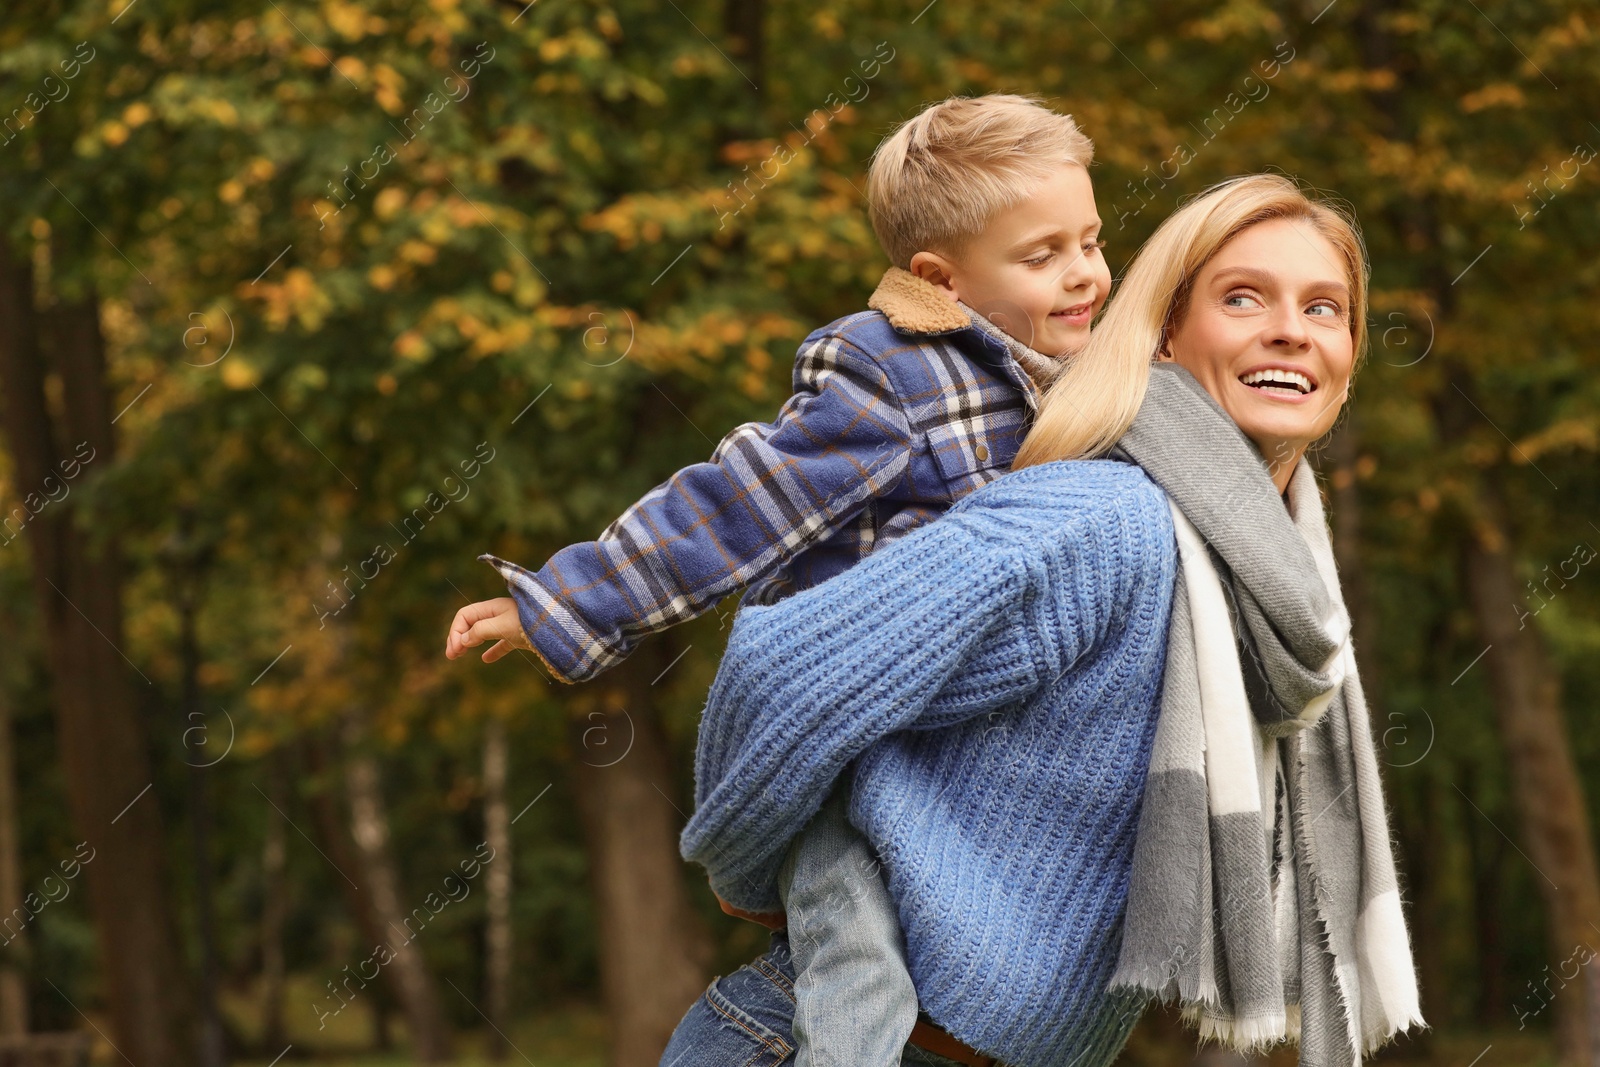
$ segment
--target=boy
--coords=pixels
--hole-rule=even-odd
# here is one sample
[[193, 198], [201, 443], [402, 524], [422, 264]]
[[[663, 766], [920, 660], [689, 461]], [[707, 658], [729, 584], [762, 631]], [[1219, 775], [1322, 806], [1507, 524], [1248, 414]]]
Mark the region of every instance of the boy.
[[[587, 680], [626, 657], [644, 635], [699, 615], [741, 587], [750, 603], [767, 603], [840, 573], [876, 548], [943, 514], [959, 497], [1007, 472], [1042, 392], [1066, 357], [1082, 348], [1111, 285], [1088, 171], [1093, 146], [1070, 119], [1021, 96], [995, 95], [938, 102], [899, 127], [875, 152], [869, 171], [869, 207], [875, 231], [892, 263], [867, 306], [811, 334], [799, 348], [794, 394], [772, 423], [741, 425], [720, 443], [709, 462], [687, 468], [653, 490], [591, 542], [562, 549], [536, 573], [486, 554], [514, 595], [467, 606], [455, 616], [445, 654], [452, 659], [491, 639], [485, 662], [530, 647], [563, 682]], [[847, 820], [848, 790], [842, 785], [793, 845], [781, 877], [785, 916], [751, 918], [788, 929], [797, 972], [795, 1028], [799, 1067], [898, 1065], [907, 1041], [959, 1059], [971, 1050], [919, 1019], [895, 912], [871, 849]]]

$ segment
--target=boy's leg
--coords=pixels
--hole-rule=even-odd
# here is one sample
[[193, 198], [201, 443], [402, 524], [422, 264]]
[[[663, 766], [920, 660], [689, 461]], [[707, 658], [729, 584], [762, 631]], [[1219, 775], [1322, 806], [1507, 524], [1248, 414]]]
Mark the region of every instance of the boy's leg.
[[789, 942], [796, 970], [794, 1035], [798, 1053], [795, 1067], [897, 1067], [918, 1014], [916, 993], [907, 969], [903, 939], [880, 865], [869, 844], [847, 820], [849, 783], [842, 783], [792, 845], [780, 874], [779, 886], [787, 914]]

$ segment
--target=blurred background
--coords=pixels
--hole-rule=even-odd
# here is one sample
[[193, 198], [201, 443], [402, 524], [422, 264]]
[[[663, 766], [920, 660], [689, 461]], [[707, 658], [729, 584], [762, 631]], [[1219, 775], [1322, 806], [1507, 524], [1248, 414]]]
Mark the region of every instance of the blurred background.
[[[862, 306], [885, 264], [865, 217], [864, 167], [878, 139], [925, 103], [956, 93], [1029, 92], [1074, 115], [1098, 145], [1094, 179], [1114, 270], [1183, 198], [1228, 175], [1273, 168], [1352, 205], [1374, 261], [1373, 346], [1344, 422], [1319, 452], [1391, 802], [1430, 1030], [1383, 1052], [1378, 1062], [1469, 1065], [1600, 1064], [1600, 893], [1592, 828], [1600, 780], [1600, 354], [1600, 164], [1600, 8], [1577, 0], [1223, 2], [766, 0], [7, 0], [0, 40], [0, 1051], [25, 1063], [515, 1062], [554, 1067], [651, 1065], [689, 1001], [764, 945], [760, 928], [724, 917], [675, 844], [691, 802], [693, 732], [735, 604], [660, 637], [599, 683], [560, 688], [532, 658], [444, 660], [445, 630], [458, 607], [505, 593], [481, 551], [536, 567], [556, 547], [597, 534], [624, 506], [742, 422], [777, 412], [803, 335]], [[1124, 1055], [1129, 1064], [1188, 1063], [1195, 1043], [1168, 1014], [1150, 1013]]]

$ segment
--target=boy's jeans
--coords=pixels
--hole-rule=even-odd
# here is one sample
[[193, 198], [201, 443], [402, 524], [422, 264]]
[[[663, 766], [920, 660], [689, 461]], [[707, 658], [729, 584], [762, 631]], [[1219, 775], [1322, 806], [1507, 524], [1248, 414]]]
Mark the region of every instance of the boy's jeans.
[[[726, 977], [715, 980], [679, 1023], [660, 1062], [660, 1067], [794, 1067], [796, 1052], [792, 1027], [795, 1008], [795, 967], [787, 938], [782, 931], [773, 933], [770, 948], [764, 955]], [[908, 1045], [893, 1063], [905, 1067], [962, 1067], [957, 1061]]]
[[867, 841], [847, 820], [850, 785], [846, 778], [794, 842], [779, 874], [779, 890], [786, 909], [788, 939], [795, 969], [793, 1034], [797, 1048], [796, 1067], [895, 1067], [900, 1064], [918, 1013], [917, 995], [907, 968], [902, 932], [878, 860]]

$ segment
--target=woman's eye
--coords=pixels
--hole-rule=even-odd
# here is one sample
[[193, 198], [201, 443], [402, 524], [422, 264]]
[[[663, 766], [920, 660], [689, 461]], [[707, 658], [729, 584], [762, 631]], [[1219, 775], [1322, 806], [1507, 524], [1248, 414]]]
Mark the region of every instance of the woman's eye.
[[1224, 305], [1232, 307], [1245, 307], [1258, 303], [1255, 297], [1248, 293], [1239, 292], [1228, 294], [1224, 299]]
[[1316, 313], [1321, 317], [1340, 317], [1342, 313], [1341, 310], [1337, 305], [1323, 303], [1313, 305], [1307, 309], [1308, 313]]

